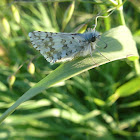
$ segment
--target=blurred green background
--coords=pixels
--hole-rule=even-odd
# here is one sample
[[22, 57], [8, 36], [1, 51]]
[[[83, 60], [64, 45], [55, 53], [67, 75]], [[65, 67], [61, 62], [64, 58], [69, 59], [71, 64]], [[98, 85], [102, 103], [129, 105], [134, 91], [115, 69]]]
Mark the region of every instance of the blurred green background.
[[[140, 139], [140, 87], [140, 73], [139, 62], [138, 60], [132, 61], [126, 59], [112, 62], [90, 70], [63, 82], [59, 83], [54, 87], [44, 91], [30, 100], [24, 103], [0, 125], [0, 139], [3, 140], [42, 140], [46, 139], [51, 140], [55, 139], [62, 140], [100, 140], [104, 139], [111, 140], [136, 140]], [[77, 0], [75, 3], [67, 0], [42, 0], [30, 1], [26, 0], [12, 1], [4, 0], [0, 2], [0, 115], [7, 109], [21, 96], [30, 88], [34, 86], [39, 81], [58, 67], [59, 64], [51, 65], [32, 47], [28, 37], [28, 33], [35, 30], [57, 32], [73, 32], [80, 26], [84, 24], [81, 29], [82, 31], [87, 27], [92, 27], [94, 20], [88, 21], [90, 19], [95, 16], [100, 12], [116, 6], [118, 2], [120, 5], [122, 0], [102, 0], [104, 1], [96, 0]], [[126, 0], [124, 7], [124, 14], [117, 10], [107, 18], [102, 18], [98, 19], [98, 24], [96, 29], [102, 33], [114, 27], [124, 24], [131, 30], [139, 52], [140, 44], [140, 1], [136, 0]], [[8, 77], [15, 74], [15, 82], [13, 77]], [[108, 15], [104, 11], [102, 15]], [[23, 63], [23, 67], [19, 68]]]

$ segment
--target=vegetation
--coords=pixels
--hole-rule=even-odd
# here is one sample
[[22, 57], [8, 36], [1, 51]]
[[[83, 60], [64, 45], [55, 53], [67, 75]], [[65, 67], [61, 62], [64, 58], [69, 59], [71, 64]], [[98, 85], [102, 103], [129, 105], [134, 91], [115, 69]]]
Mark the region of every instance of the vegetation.
[[[104, 139], [111, 140], [127, 140], [140, 139], [140, 114], [139, 110], [140, 102], [140, 70], [138, 53], [140, 45], [140, 8], [140, 3], [136, 0], [115, 0], [105, 0], [101, 1], [97, 0], [88, 0], [90, 1], [80, 0], [75, 1], [69, 0], [62, 0], [10, 1], [4, 0], [0, 2], [0, 15], [1, 19], [0, 26], [0, 115], [1, 113], [0, 122], [0, 139], [5, 140], [32, 140], [41, 140], [46, 139], [51, 140], [55, 139], [62, 140], [68, 139], [75, 140], [100, 140]], [[90, 56], [80, 58], [61, 64], [50, 65], [32, 46], [28, 37], [28, 33], [35, 30], [54, 32], [84, 32], [87, 27], [93, 27], [97, 15], [104, 16], [108, 15], [108, 9], [114, 9], [114, 12], [106, 18], [102, 17], [98, 18], [96, 30], [102, 32], [101, 41], [98, 42], [99, 50], [102, 55], [97, 52], [93, 52], [93, 60]], [[103, 41], [106, 42], [108, 47], [105, 50]], [[98, 68], [93, 61], [94, 60], [99, 66]], [[109, 62], [106, 58], [114, 62]]]

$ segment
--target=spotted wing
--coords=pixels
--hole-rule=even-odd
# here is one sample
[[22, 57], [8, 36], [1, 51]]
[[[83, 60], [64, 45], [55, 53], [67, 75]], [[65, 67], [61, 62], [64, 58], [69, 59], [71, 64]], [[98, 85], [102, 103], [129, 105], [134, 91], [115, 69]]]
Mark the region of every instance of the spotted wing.
[[77, 34], [65, 33], [53, 33], [49, 32], [33, 31], [35, 32], [30, 32], [29, 35], [31, 42], [34, 48], [36, 48], [36, 50], [39, 50], [41, 54], [45, 57], [47, 61], [51, 63], [67, 61], [67, 60], [71, 60], [75, 57], [77, 56], [81, 56], [86, 54], [85, 51], [88, 51], [88, 47], [89, 45], [88, 41], [87, 41], [82, 37]]

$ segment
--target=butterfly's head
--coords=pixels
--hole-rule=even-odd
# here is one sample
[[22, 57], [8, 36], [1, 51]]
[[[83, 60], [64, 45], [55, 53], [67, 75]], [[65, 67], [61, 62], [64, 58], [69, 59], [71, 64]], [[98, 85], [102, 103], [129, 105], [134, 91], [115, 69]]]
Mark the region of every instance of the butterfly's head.
[[94, 32], [92, 32], [92, 35], [91, 42], [95, 42], [96, 40], [100, 38], [101, 35], [99, 34], [100, 33], [94, 30]]

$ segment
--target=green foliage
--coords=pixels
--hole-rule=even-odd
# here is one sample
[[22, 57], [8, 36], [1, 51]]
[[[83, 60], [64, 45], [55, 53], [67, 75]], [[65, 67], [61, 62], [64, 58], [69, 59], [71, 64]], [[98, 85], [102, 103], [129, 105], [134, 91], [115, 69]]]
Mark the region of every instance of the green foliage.
[[[124, 15], [121, 8], [122, 4], [122, 0], [114, 1], [110, 0], [98, 1], [86, 1], [82, 0], [73, 2], [66, 1], [60, 2], [54, 0], [52, 3], [48, 1], [44, 3], [40, 2], [15, 2], [8, 4], [7, 1], [1, 1], [0, 14], [1, 19], [0, 28], [1, 29], [0, 36], [0, 103], [1, 122], [0, 131], [0, 139], [7, 139], [11, 140], [20, 139], [33, 139], [37, 140], [48, 139], [54, 139], [91, 140], [106, 139], [110, 140], [123, 139], [140, 139], [140, 115], [139, 110], [140, 102], [139, 98], [140, 90], [140, 70], [136, 45], [139, 50], [140, 44], [139, 40], [140, 32], [140, 18], [137, 16], [140, 12], [137, 7], [137, 5], [134, 0], [132, 5], [130, 1], [124, 4]], [[98, 42], [99, 50], [102, 55], [97, 52], [93, 53], [94, 61], [98, 64], [95, 64], [90, 56], [82, 58], [78, 58], [74, 60], [60, 65], [56, 64], [52, 66], [40, 55], [40, 57], [34, 57], [37, 53], [30, 44], [28, 37], [28, 33], [34, 30], [50, 31], [53, 32], [59, 31], [70, 32], [74, 31], [79, 32], [83, 32], [87, 26], [91, 27], [95, 21], [90, 19], [101, 11], [114, 7], [119, 8], [114, 13], [107, 18], [98, 18], [98, 24], [96, 30], [103, 32], [101, 39], [108, 44], [108, 48], [104, 49], [105, 44], [101, 41]], [[13, 74], [16, 78], [12, 85], [10, 89], [6, 78]], [[27, 65], [31, 62], [36, 65], [30, 67]], [[18, 108], [12, 115], [11, 113], [18, 107]], [[34, 71], [29, 73], [30, 69]], [[123, 61], [117, 60], [122, 58]], [[107, 14], [103, 12], [105, 17]], [[109, 62], [107, 59], [114, 62]], [[133, 14], [135, 9], [135, 16]], [[128, 12], [128, 6], [130, 10]], [[73, 7], [71, 8], [71, 3]], [[126, 27], [125, 22], [128, 27]], [[18, 72], [19, 67], [21, 67]]]
[[72, 17], [74, 10], [75, 4], [74, 0], [72, 3], [67, 9], [64, 14], [63, 20], [62, 23], [62, 31], [63, 31], [68, 23]]

